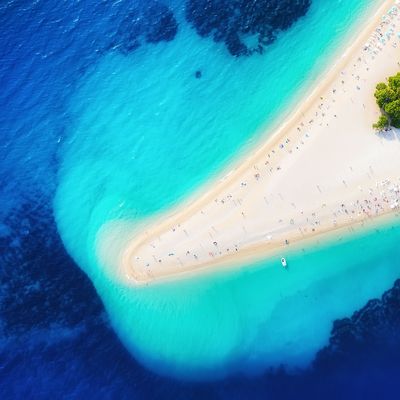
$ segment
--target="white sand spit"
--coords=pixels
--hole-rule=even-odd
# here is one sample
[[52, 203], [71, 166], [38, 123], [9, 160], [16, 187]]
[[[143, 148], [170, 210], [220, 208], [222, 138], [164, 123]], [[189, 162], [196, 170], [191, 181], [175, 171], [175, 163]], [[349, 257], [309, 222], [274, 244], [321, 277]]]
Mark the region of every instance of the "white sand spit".
[[207, 187], [194, 199], [179, 205], [163, 218], [151, 221], [142, 231], [127, 243], [119, 261], [121, 278], [134, 284], [141, 284], [168, 277], [178, 277], [185, 273], [237, 262], [246, 258], [264, 256], [273, 250], [283, 256], [292, 243], [365, 221], [397, 210], [400, 199], [400, 132], [393, 130], [377, 135], [371, 127], [380, 114], [373, 95], [376, 84], [400, 70], [400, 40], [397, 34], [400, 30], [400, 7], [391, 0], [383, 3], [372, 19], [366, 22], [364, 30], [355, 38], [339, 61], [322, 78], [312, 93], [299, 107], [287, 122], [261, 144], [224, 178]]

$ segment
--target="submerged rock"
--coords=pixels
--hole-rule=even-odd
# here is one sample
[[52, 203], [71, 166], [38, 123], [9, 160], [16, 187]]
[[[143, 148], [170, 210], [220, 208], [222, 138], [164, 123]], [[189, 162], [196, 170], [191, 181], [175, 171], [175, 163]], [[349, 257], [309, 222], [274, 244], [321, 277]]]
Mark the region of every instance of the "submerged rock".
[[66, 252], [57, 231], [53, 217], [52, 209], [45, 205], [28, 202], [22, 204], [5, 219], [4, 223], [9, 233], [0, 237], [0, 246], [2, 250], [0, 254], [0, 282], [1, 288], [0, 305], [0, 319], [4, 335], [26, 334], [31, 331], [45, 330], [55, 326], [62, 328], [74, 329], [84, 321], [92, 321], [102, 317], [104, 310], [100, 301], [90, 281], [78, 268]]
[[157, 1], [146, 2], [143, 8], [135, 8], [127, 15], [119, 27], [111, 47], [116, 48], [125, 53], [131, 52], [135, 50], [145, 43], [157, 43], [163, 41], [170, 41], [174, 39], [178, 30], [178, 24], [173, 13], [168, 6]]
[[[376, 352], [383, 355], [391, 354], [396, 360], [400, 355], [400, 278], [391, 289], [384, 293], [381, 299], [375, 299], [371, 300], [362, 308], [356, 312], [349, 318], [345, 318], [334, 322], [329, 344], [318, 353], [315, 362], [315, 367], [320, 368], [327, 368], [339, 361], [348, 364], [367, 357], [372, 357]], [[355, 353], [360, 356], [354, 357]]]
[[[287, 29], [297, 20], [306, 14], [311, 4], [311, 0], [255, 0], [251, 1], [245, 0], [186, 0], [186, 20], [193, 25], [199, 35], [206, 37], [211, 36], [215, 42], [224, 42], [229, 52], [234, 56], [246, 56], [256, 53], [262, 53], [264, 48], [274, 41], [278, 32]], [[246, 39], [252, 37], [256, 41], [251, 45], [246, 43]]]

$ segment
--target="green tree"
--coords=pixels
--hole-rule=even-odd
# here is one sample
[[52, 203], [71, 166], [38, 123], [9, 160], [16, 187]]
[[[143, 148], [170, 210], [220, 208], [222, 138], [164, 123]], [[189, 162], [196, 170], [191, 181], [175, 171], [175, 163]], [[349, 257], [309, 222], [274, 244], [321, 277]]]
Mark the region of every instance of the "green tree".
[[[377, 89], [375, 92], [375, 97], [377, 101], [377, 103], [380, 108], [384, 108], [386, 104], [390, 103], [396, 99], [396, 93], [389, 87], [384, 84], [379, 84], [379, 85], [377, 85]], [[378, 86], [381, 87], [378, 90]], [[384, 85], [384, 88], [381, 86], [382, 85]]]
[[395, 75], [396, 76], [389, 77], [389, 87], [391, 87], [393, 89], [400, 89], [400, 72]]
[[390, 124], [396, 128], [400, 128], [400, 99], [387, 103], [384, 109], [390, 119]]
[[382, 90], [387, 89], [387, 85], [384, 83], [378, 83], [376, 87], [376, 90]]
[[377, 130], [381, 131], [388, 127], [389, 127], [389, 120], [387, 116], [382, 114], [377, 122], [378, 123], [373, 124], [373, 128]]
[[382, 114], [378, 121], [373, 125], [374, 129], [381, 130], [391, 126], [398, 128], [400, 128], [400, 73], [398, 73], [394, 76], [388, 78], [388, 84], [382, 83], [378, 83], [374, 94], [376, 101], [382, 112]]

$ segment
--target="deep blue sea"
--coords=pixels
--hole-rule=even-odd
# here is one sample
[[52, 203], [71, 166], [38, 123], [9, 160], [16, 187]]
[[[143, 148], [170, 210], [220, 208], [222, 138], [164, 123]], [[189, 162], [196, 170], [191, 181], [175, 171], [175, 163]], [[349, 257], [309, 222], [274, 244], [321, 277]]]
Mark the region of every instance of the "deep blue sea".
[[97, 232], [111, 220], [138, 223], [176, 203], [219, 173], [233, 158], [255, 144], [263, 131], [276, 125], [317, 78], [374, 7], [375, 0], [63, 0], [1, 0], [0, 6], [0, 399], [92, 398], [97, 399], [378, 399], [395, 398], [400, 388], [400, 281], [400, 225], [396, 220], [357, 236], [316, 246], [293, 253], [289, 277], [270, 267], [271, 260], [231, 272], [144, 289], [128, 289], [113, 281], [96, 253]]

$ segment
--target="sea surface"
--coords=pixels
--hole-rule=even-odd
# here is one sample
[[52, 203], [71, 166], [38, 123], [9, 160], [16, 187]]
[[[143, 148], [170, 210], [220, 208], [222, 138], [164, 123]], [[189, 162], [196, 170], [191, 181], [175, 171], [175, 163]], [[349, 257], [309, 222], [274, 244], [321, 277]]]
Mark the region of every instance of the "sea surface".
[[377, 4], [371, 0], [263, 0], [252, 2], [241, 0], [97, 1], [12, 0], [0, 3], [0, 371], [0, 398], [207, 398], [214, 399], [269, 398], [385, 398], [398, 388], [400, 323], [400, 222], [395, 219], [357, 234], [291, 252], [289, 271], [280, 270], [275, 259], [200, 277], [135, 289], [119, 284], [95, 251], [99, 232], [109, 222], [120, 221], [138, 225], [168, 209], [212, 179], [283, 120], [340, 51]]

